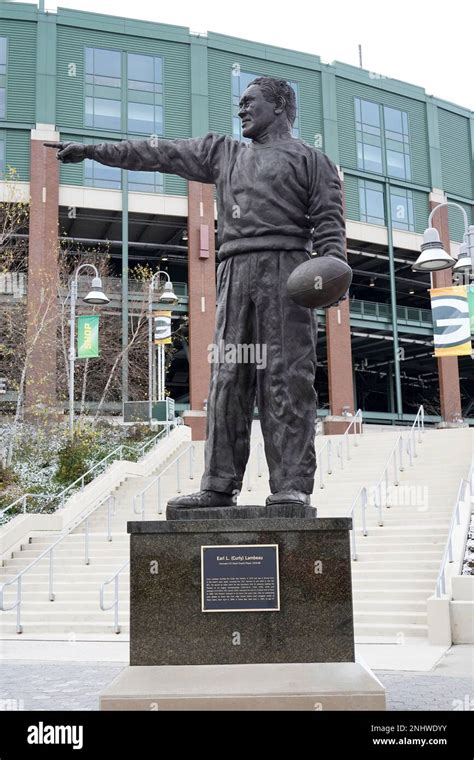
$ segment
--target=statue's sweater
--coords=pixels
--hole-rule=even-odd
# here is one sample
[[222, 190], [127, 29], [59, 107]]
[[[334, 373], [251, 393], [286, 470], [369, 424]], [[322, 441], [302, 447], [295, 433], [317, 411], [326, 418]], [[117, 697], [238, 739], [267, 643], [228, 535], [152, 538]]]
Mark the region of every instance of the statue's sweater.
[[171, 139], [153, 138], [141, 141], [127, 141], [86, 146], [86, 157], [104, 164], [132, 170], [172, 173], [192, 181], [215, 183], [217, 191], [219, 261], [236, 254], [263, 250], [306, 250], [309, 254], [313, 249], [320, 255], [334, 255], [345, 259], [345, 231], [341, 185], [336, 167], [326, 155], [299, 139], [293, 138], [276, 140], [268, 144], [246, 143], [213, 132], [201, 138]]

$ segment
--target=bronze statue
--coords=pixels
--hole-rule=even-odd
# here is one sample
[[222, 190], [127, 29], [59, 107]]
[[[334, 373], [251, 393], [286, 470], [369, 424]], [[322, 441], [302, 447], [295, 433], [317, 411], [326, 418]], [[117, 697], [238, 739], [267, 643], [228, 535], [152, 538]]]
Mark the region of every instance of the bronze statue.
[[170, 506], [188, 508], [233, 506], [241, 487], [249, 454], [251, 426], [256, 397], [269, 469], [271, 494], [266, 501], [266, 505], [285, 504], [310, 505], [316, 467], [314, 440], [316, 404], [315, 386], [317, 323], [316, 311], [297, 304], [286, 294], [288, 275], [300, 264], [309, 259], [314, 248], [320, 256], [331, 255], [346, 260], [342, 193], [337, 168], [323, 153], [291, 135], [296, 112], [296, 94], [286, 81], [262, 76], [251, 83], [241, 97], [239, 111], [244, 137], [252, 139], [249, 144], [214, 132], [198, 138], [168, 140], [155, 137], [147, 140], [87, 145], [76, 143], [47, 143], [57, 148], [60, 161], [75, 163], [87, 158], [123, 169], [172, 173], [190, 180], [217, 185], [218, 237], [217, 305], [215, 346], [257, 346], [266, 362], [243, 361], [237, 350], [235, 361], [213, 362], [207, 408], [207, 435], [205, 447], [205, 469], [199, 492], [170, 500]]

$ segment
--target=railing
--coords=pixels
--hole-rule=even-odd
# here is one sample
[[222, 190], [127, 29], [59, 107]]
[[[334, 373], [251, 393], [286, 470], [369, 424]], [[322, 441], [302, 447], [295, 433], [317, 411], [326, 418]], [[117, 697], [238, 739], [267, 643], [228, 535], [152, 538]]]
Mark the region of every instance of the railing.
[[436, 589], [435, 593], [438, 598], [446, 593], [446, 574], [447, 564], [453, 562], [453, 533], [456, 526], [460, 524], [460, 506], [461, 502], [466, 500], [466, 494], [468, 494], [468, 498], [470, 509], [474, 490], [474, 465], [471, 465], [470, 471], [467, 479], [462, 479], [459, 485], [457, 496], [449, 528], [447, 540], [436, 583]]
[[351, 550], [352, 558], [355, 562], [357, 559], [356, 537], [355, 520], [355, 512], [359, 499], [361, 503], [362, 519], [362, 532], [363, 536], [367, 536], [366, 515], [365, 511], [368, 503], [368, 495], [366, 486], [362, 486], [354, 500], [351, 507], [350, 514], [352, 520], [351, 539]]
[[323, 464], [323, 457], [326, 453], [326, 474], [331, 476], [332, 472], [332, 442], [329, 438], [321, 449], [316, 453], [317, 472], [319, 476], [319, 486], [321, 489], [325, 487], [324, 483]]
[[[259, 441], [255, 446], [257, 457], [257, 477], [262, 477], [262, 463], [263, 443]], [[249, 457], [245, 477], [247, 491], [252, 491], [252, 483], [250, 466], [249, 466], [251, 459], [249, 455]]]
[[[11, 579], [2, 584], [0, 588], [0, 611], [6, 611], [17, 610], [16, 621], [16, 629], [18, 634], [22, 633], [23, 629], [21, 622], [22, 588], [22, 582], [23, 576], [27, 573], [45, 557], [49, 555], [49, 572], [48, 595], [51, 602], [55, 601], [54, 586], [54, 551], [59, 544], [74, 530], [84, 522], [85, 523], [84, 544], [84, 564], [90, 565], [89, 542], [89, 520], [91, 515], [108, 500], [108, 540], [112, 541], [111, 526], [111, 507], [113, 503], [113, 512], [115, 513], [115, 496], [110, 495], [102, 499], [83, 516], [76, 520], [65, 530], [61, 536], [48, 547], [34, 560], [30, 564]], [[17, 584], [17, 593], [15, 603], [10, 606], [5, 606], [4, 595], [5, 588], [15, 583]]]
[[[144, 489], [133, 497], [133, 512], [136, 514], [141, 514], [141, 519], [145, 520], [145, 495], [153, 485], [157, 484], [158, 502], [158, 514], [161, 515], [163, 514], [161, 503], [161, 477], [174, 465], [176, 465], [176, 491], [181, 494], [180, 479], [180, 461], [184, 455], [188, 454], [189, 460], [189, 479], [193, 479], [194, 475], [193, 472], [195, 453], [195, 447], [192, 443], [182, 452], [159, 473]], [[141, 506], [137, 511], [137, 504], [140, 500]]]
[[[361, 409], [358, 409], [351, 422], [346, 430], [342, 436], [341, 442], [341, 458], [343, 458], [344, 446], [345, 442], [346, 450], [347, 460], [351, 460], [350, 449], [350, 432], [352, 427], [354, 426], [353, 434], [354, 438], [354, 445], [358, 446], [357, 436], [362, 434], [363, 414]], [[357, 433], [357, 426], [359, 426], [359, 430]]]
[[27, 513], [27, 499], [45, 499], [51, 501], [58, 500], [60, 503], [58, 509], [63, 509], [65, 505], [66, 495], [77, 489], [84, 490], [85, 486], [85, 479], [110, 460], [119, 461], [123, 459], [124, 450], [129, 450], [135, 453], [138, 449], [138, 459], [142, 457], [149, 446], [156, 444], [159, 438], [169, 435], [170, 429], [168, 425], [155, 436], [144, 443], [131, 446], [126, 444], [122, 444], [108, 454], [58, 494], [27, 493], [17, 499], [6, 507], [0, 510], [0, 525], [2, 524], [5, 513], [21, 502], [23, 515]]
[[[390, 304], [369, 301], [367, 300], [351, 299], [350, 304], [350, 312], [351, 316], [359, 315], [366, 318], [378, 320], [382, 319], [391, 320], [391, 308]], [[432, 326], [432, 312], [428, 309], [423, 309], [398, 305], [396, 309], [397, 320], [409, 322], [417, 322], [427, 326]]]
[[[121, 630], [119, 623], [119, 581], [122, 571], [128, 567], [130, 563], [130, 559], [127, 559], [115, 573], [108, 579], [102, 583], [100, 590], [100, 610], [107, 611], [114, 608], [114, 633], [119, 634]], [[114, 598], [112, 604], [105, 606], [105, 592], [106, 586], [112, 582], [114, 582]]]

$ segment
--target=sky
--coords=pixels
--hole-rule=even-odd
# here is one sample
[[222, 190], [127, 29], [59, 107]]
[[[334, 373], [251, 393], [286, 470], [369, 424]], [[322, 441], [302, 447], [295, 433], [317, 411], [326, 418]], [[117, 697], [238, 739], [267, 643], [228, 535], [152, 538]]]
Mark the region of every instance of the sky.
[[363, 67], [371, 72], [411, 83], [423, 87], [427, 93], [474, 110], [474, 3], [470, 0], [452, 0], [442, 3], [423, 0], [394, 0], [390, 3], [382, 0], [334, 0], [322, 3], [314, 0], [291, 0], [287, 4], [257, 0], [177, 0], [173, 2], [150, 0], [62, 0], [58, 4], [52, 0], [45, 0], [47, 10], [56, 10], [57, 6], [184, 26], [195, 32], [210, 31], [318, 55], [326, 63], [337, 61], [359, 66], [358, 45], [362, 46]]

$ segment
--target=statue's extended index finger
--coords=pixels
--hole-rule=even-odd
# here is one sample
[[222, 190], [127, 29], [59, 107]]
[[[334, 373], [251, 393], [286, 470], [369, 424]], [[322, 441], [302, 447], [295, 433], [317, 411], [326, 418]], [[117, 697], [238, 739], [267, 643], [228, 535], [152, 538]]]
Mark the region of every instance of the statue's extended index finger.
[[45, 142], [42, 144], [46, 147], [50, 147], [55, 148], [59, 150], [63, 148], [64, 144], [63, 142]]

